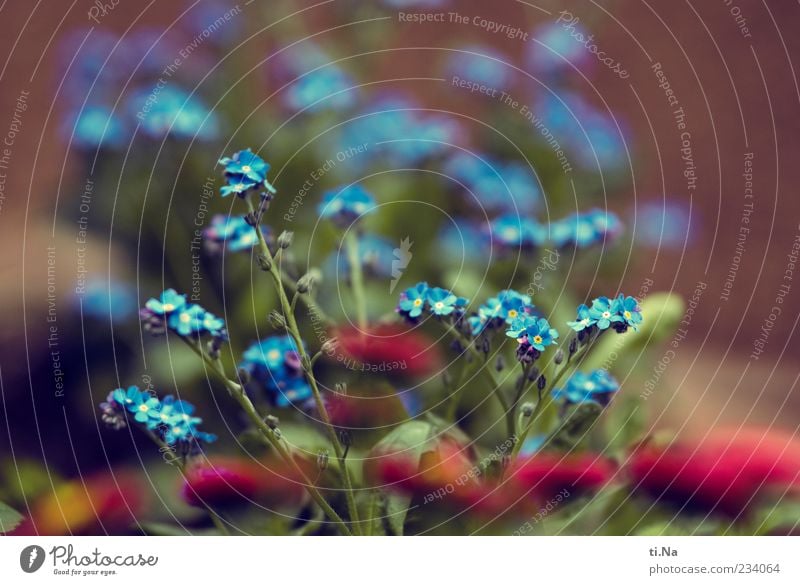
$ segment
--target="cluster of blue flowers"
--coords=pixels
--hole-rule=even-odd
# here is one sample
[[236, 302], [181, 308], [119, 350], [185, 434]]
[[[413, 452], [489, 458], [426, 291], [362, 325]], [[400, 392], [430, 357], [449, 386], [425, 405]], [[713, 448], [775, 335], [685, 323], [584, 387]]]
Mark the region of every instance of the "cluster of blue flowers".
[[317, 208], [321, 218], [330, 220], [341, 227], [346, 227], [364, 215], [371, 213], [376, 207], [376, 200], [368, 191], [358, 184], [354, 184], [330, 190], [324, 193], [322, 201]]
[[286, 90], [283, 101], [287, 108], [293, 111], [307, 110], [311, 112], [325, 110], [340, 110], [350, 108], [355, 104], [357, 95], [355, 88], [356, 84], [347, 73], [337, 66], [329, 64], [321, 68], [304, 74]]
[[312, 398], [312, 391], [304, 376], [297, 347], [293, 339], [289, 335], [283, 336], [272, 336], [252, 344], [244, 353], [239, 367], [248, 373], [251, 379], [259, 383], [278, 407], [286, 407], [292, 404], [303, 403]]
[[504, 323], [510, 325], [519, 318], [533, 313], [534, 307], [529, 296], [521, 294], [512, 290], [506, 290], [501, 292], [495, 297], [490, 298], [478, 308], [477, 314], [467, 318], [473, 336], [478, 336], [486, 330], [500, 325]]
[[[242, 216], [229, 216], [218, 214], [213, 217], [209, 226], [204, 229], [203, 236], [207, 247], [212, 251], [224, 249], [231, 252], [235, 252], [252, 249], [259, 241], [255, 229]], [[260, 230], [268, 242], [272, 237], [271, 231], [267, 226], [261, 225]]]
[[100, 406], [102, 420], [108, 425], [115, 429], [123, 428], [130, 417], [154, 433], [168, 445], [195, 446], [202, 442], [210, 443], [216, 440], [216, 436], [199, 430], [198, 425], [203, 422], [201, 418], [194, 416], [195, 407], [189, 403], [169, 395], [161, 399], [149, 392], [140, 390], [138, 386], [130, 386], [127, 390], [122, 388], [112, 391]]
[[424, 311], [429, 311], [434, 315], [441, 317], [456, 314], [461, 314], [469, 302], [466, 298], [460, 297], [445, 289], [437, 287], [429, 287], [426, 282], [421, 282], [401, 293], [399, 304], [396, 311], [408, 319], [413, 321], [420, 317]]
[[504, 249], [527, 249], [542, 246], [546, 241], [547, 234], [545, 229], [539, 224], [533, 220], [515, 215], [503, 215], [492, 221], [490, 227], [492, 241]]
[[573, 330], [580, 333], [591, 332], [596, 329], [602, 331], [612, 327], [619, 333], [624, 333], [629, 327], [637, 330], [639, 325], [642, 321], [641, 309], [637, 300], [633, 297], [622, 294], [611, 301], [608, 297], [602, 296], [593, 300], [591, 307], [581, 304], [577, 310], [577, 319], [567, 323]]
[[[529, 213], [535, 210], [541, 199], [541, 193], [537, 179], [533, 171], [521, 163], [513, 162], [507, 163], [485, 155], [476, 156], [465, 152], [459, 152], [446, 161], [443, 171], [448, 177], [460, 183], [471, 192], [479, 205], [491, 212], [499, 211]], [[459, 186], [459, 191], [464, 189]]]
[[571, 245], [581, 248], [604, 242], [606, 238], [618, 235], [622, 227], [621, 221], [613, 212], [594, 209], [585, 213], [578, 213], [550, 223], [550, 238], [556, 247], [563, 247]]
[[549, 346], [555, 344], [559, 336], [558, 331], [551, 327], [547, 319], [527, 314], [523, 314], [513, 320], [506, 331], [506, 335], [517, 340], [520, 344], [518, 351], [518, 357], [522, 358], [524, 353], [534, 359]]
[[619, 391], [619, 383], [606, 370], [598, 369], [588, 374], [581, 372], [574, 373], [567, 382], [563, 389], [555, 388], [552, 393], [555, 400], [563, 400], [565, 404], [579, 404], [587, 402], [594, 402], [603, 406], [607, 406], [615, 392]]
[[199, 335], [207, 333], [217, 338], [225, 338], [226, 332], [224, 320], [215, 316], [199, 305], [187, 302], [186, 295], [177, 293], [173, 288], [163, 291], [159, 298], [151, 298], [140, 312], [140, 317], [145, 325], [146, 329], [155, 334], [162, 333], [168, 328], [182, 336]]
[[266, 176], [271, 166], [248, 148], [238, 152], [232, 156], [220, 159], [219, 164], [224, 165], [224, 173], [228, 183], [220, 189], [223, 197], [233, 194], [243, 197], [250, 191], [263, 187], [272, 193], [276, 192], [275, 188], [268, 182]]

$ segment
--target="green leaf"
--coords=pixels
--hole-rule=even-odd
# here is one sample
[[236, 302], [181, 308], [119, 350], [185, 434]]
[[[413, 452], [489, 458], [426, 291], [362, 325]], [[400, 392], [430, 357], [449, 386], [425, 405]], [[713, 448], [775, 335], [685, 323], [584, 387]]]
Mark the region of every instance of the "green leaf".
[[777, 503], [760, 508], [754, 514], [752, 522], [752, 535], [766, 535], [787, 530], [796, 530], [800, 523], [800, 501], [784, 500]]
[[0, 501], [0, 534], [8, 533], [15, 529], [24, 519], [22, 515], [6, 504]]

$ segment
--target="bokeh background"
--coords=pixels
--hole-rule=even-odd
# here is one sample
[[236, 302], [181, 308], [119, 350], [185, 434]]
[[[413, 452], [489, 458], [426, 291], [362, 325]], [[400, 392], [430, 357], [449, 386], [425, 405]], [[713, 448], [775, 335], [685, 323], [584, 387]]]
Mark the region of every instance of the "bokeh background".
[[[287, 195], [274, 209], [282, 216], [310, 173], [345, 144], [331, 128], [383, 97], [409, 99], [429, 117], [419, 125], [448, 130], [430, 136], [520, 162], [519, 143], [541, 183], [536, 215], [544, 220], [591, 206], [613, 210], [627, 227], [617, 243], [578, 261], [564, 277], [577, 290], [623, 289], [635, 295], [650, 278], [654, 290], [678, 292], [689, 300], [702, 288], [684, 337], [669, 355], [669, 343], [651, 350], [648, 363], [626, 389], [637, 396], [651, 379], [652, 425], [691, 434], [716, 426], [761, 425], [795, 432], [800, 405], [796, 333], [800, 283], [785, 279], [793, 243], [800, 234], [800, 164], [800, 89], [797, 78], [799, 5], [788, 2], [648, 2], [637, 0], [590, 2], [440, 1], [438, 6], [401, 8], [402, 2], [276, 2], [168, 1], [103, 3], [7, 0], [1, 4], [0, 135], [5, 138], [0, 213], [0, 307], [4, 325], [0, 330], [0, 484], [7, 495], [20, 495], [20, 476], [44, 492], [61, 478], [79, 477], [120, 464], [141, 466], [145, 450], [130, 449], [131, 435], [106, 433], [97, 423], [96, 405], [111, 388], [132, 383], [172, 388], [200, 396], [208, 382], [183, 350], [141, 339], [136, 308], [165, 287], [191, 288], [191, 235], [208, 177], [222, 184], [215, 160], [230, 151], [252, 145], [274, 166], [273, 179]], [[356, 155], [314, 184], [293, 221], [273, 228], [297, 230], [299, 264], [323, 265], [336, 240], [317, 225], [315, 208], [324, 190], [370, 173], [371, 186], [396, 207], [378, 230], [393, 243], [407, 236], [418, 245], [409, 275], [434, 278], [477, 260], [433, 237], [442, 219], [420, 201], [452, 211], [470, 205], [461, 192], [435, 172], [403, 173], [396, 169], [414, 166], [390, 151], [365, 171]], [[164, 67], [195, 42], [166, 86], [193, 92], [203, 124], [188, 119], [189, 136], [138, 133], [134, 140], [120, 127], [118, 143], [110, 122], [102, 149], [90, 130], [76, 124], [78, 112], [102, 104], [135, 122], [135, 94], [151, 89]], [[587, 106], [585, 120], [603, 117], [589, 143], [570, 142], [568, 125], [554, 132], [573, 161], [588, 160], [567, 180], [531, 125], [493, 98], [453, 87], [453, 67], [459, 75], [503, 88], [541, 114], [542, 95], [579, 96]], [[255, 288], [250, 264], [203, 259], [203, 302], [233, 322], [243, 344], [256, 337], [272, 299]], [[583, 49], [568, 64], [537, 61], [545, 31], [565, 28], [554, 24], [562, 10], [570, 12], [606, 54], [619, 61], [629, 75], [624, 80]], [[316, 67], [314, 47], [341, 69], [349, 88], [334, 108], [296, 114], [289, 102], [306, 98], [290, 81]], [[458, 13], [518, 27], [531, 36], [515, 40], [470, 24], [399, 22], [398, 11]], [[680, 133], [653, 64], [659, 62], [686, 117], [696, 175], [695, 189], [688, 189]], [[240, 422], [222, 400], [214, 403], [221, 416], [209, 423], [221, 435]], [[386, 281], [379, 284], [375, 310], [392, 311]], [[752, 152], [752, 199], [746, 199], [745, 158]], [[750, 354], [768, 320], [768, 342], [757, 359]], [[229, 213], [231, 203], [215, 196], [207, 203], [214, 212]], [[334, 314], [339, 305], [334, 276], [325, 292]], [[74, 294], [84, 259], [89, 293]], [[466, 48], [487, 56], [474, 63], [460, 63]], [[231, 20], [203, 36], [215, 20], [233, 9]], [[517, 269], [524, 283], [531, 269], [521, 257]], [[727, 295], [726, 282], [733, 263], [739, 266]], [[85, 246], [77, 241], [87, 216]], [[749, 201], [754, 205], [746, 223], [742, 219]], [[425, 167], [442, 173], [442, 161]]]

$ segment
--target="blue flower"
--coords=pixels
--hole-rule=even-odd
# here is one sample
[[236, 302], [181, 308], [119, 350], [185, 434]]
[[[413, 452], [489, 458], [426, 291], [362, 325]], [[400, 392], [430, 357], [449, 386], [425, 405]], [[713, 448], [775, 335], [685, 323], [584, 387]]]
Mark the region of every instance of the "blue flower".
[[270, 169], [270, 165], [248, 148], [240, 151], [229, 157], [225, 157], [219, 160], [219, 163], [225, 167], [224, 172], [226, 176], [241, 177], [255, 184], [260, 184], [266, 181], [267, 174]]
[[397, 310], [400, 313], [410, 318], [414, 318], [419, 317], [425, 308], [425, 303], [428, 297], [428, 286], [426, 282], [421, 282], [401, 293], [400, 300]]
[[189, 304], [175, 311], [169, 316], [168, 325], [180, 335], [185, 336], [202, 331], [202, 321], [205, 311], [201, 306], [194, 304]]
[[[210, 248], [215, 250], [222, 246], [227, 250], [233, 252], [252, 249], [259, 241], [255, 229], [241, 216], [229, 216], [218, 214], [213, 217], [210, 224], [203, 232], [203, 236]], [[261, 225], [261, 231], [267, 241], [271, 238], [271, 232], [267, 226]]]
[[127, 410], [134, 414], [134, 418], [137, 422], [146, 423], [148, 427], [154, 426], [158, 423], [156, 421], [160, 407], [160, 402], [158, 398], [146, 392], [140, 392], [133, 400], [131, 404], [126, 405]]
[[274, 393], [276, 406], [281, 407], [285, 407], [304, 402], [311, 398], [313, 394], [311, 387], [303, 378], [293, 377], [279, 380], [278, 379]]
[[426, 299], [431, 310], [435, 315], [442, 316], [448, 315], [455, 311], [459, 304], [463, 306], [465, 299], [461, 299], [449, 291], [438, 287], [427, 289]]
[[639, 325], [642, 321], [641, 309], [638, 302], [635, 298], [630, 296], [626, 297], [621, 293], [618, 298], [613, 301], [611, 305], [612, 314], [611, 321], [615, 323], [617, 330], [621, 332], [630, 327], [637, 331]]
[[607, 212], [600, 210], [592, 210], [586, 213], [578, 213], [566, 218], [551, 223], [551, 238], [555, 245], [560, 247], [568, 245], [573, 245], [579, 248], [587, 247], [605, 241], [607, 237], [612, 237], [618, 234], [621, 229], [621, 223], [617, 216], [611, 212]]
[[284, 101], [287, 107], [294, 111], [306, 110], [310, 111], [333, 110], [339, 110], [348, 108], [355, 104], [357, 95], [357, 87], [354, 81], [342, 70], [334, 65], [328, 65], [323, 68], [306, 73], [286, 90]]
[[576, 321], [568, 321], [567, 323], [570, 328], [577, 332], [579, 332], [589, 328], [596, 324], [596, 320], [592, 318], [589, 308], [585, 304], [581, 304], [577, 310], [577, 317]]
[[529, 63], [534, 70], [546, 73], [553, 73], [561, 69], [570, 69], [572, 65], [579, 65], [586, 62], [589, 54], [584, 45], [575, 38], [579, 35], [585, 40], [589, 35], [584, 27], [579, 24], [571, 23], [569, 30], [560, 23], [549, 23], [540, 27], [532, 33], [539, 43], [529, 43]]
[[104, 106], [87, 106], [74, 116], [74, 124], [65, 131], [72, 134], [74, 144], [80, 147], [89, 148], [105, 147], [110, 148], [117, 148], [123, 145], [126, 136], [125, 127], [119, 115], [112, 113], [111, 109]]
[[493, 297], [487, 300], [485, 304], [479, 307], [477, 314], [468, 318], [468, 322], [471, 328], [472, 335], [476, 337], [498, 320], [498, 315], [501, 309], [499, 300]]
[[520, 316], [532, 313], [534, 307], [529, 296], [521, 294], [513, 290], [500, 291], [497, 297], [490, 297], [478, 310], [477, 315], [470, 317], [468, 321], [472, 329], [473, 336], [477, 336], [487, 328], [499, 322], [510, 324]]
[[186, 295], [179, 294], [173, 289], [168, 289], [163, 291], [159, 299], [152, 298], [146, 302], [146, 308], [156, 315], [168, 315], [175, 311], [180, 309], [186, 305]]
[[328, 191], [324, 194], [322, 203], [318, 207], [319, 214], [324, 219], [329, 219], [340, 225], [346, 226], [359, 218], [373, 211], [376, 206], [375, 198], [360, 185], [351, 185]]
[[448, 59], [446, 69], [449, 76], [454, 76], [488, 86], [491, 89], [505, 89], [511, 80], [513, 69], [505, 63], [510, 63], [510, 58], [486, 46], [468, 46], [452, 54]]
[[507, 336], [515, 338], [519, 340], [524, 344], [528, 344], [541, 353], [548, 346], [555, 344], [555, 340], [559, 337], [558, 331], [550, 327], [549, 322], [544, 318], [538, 318], [528, 315], [523, 315], [513, 321], [506, 332]]
[[121, 388], [114, 390], [111, 394], [111, 399], [127, 409], [131, 405], [141, 401], [143, 395], [147, 395], [149, 398], [149, 394], [140, 390], [138, 386], [132, 385], [126, 390]]
[[311, 388], [305, 380], [295, 342], [290, 336], [273, 336], [252, 344], [244, 354], [240, 367], [249, 372], [253, 380], [259, 384], [270, 396], [277, 406], [282, 407], [307, 400], [312, 394]]
[[612, 309], [612, 303], [606, 296], [602, 296], [593, 300], [592, 305], [588, 312], [590, 318], [596, 322], [596, 325], [601, 331], [609, 328], [612, 322], [612, 318], [614, 315], [614, 309]]
[[137, 119], [143, 133], [154, 138], [161, 138], [168, 133], [177, 137], [204, 140], [215, 139], [219, 132], [219, 125], [216, 114], [212, 111], [195, 95], [191, 95], [182, 89], [173, 85], [169, 85], [162, 88], [156, 93], [149, 87], [134, 92], [128, 104], [128, 109]]
[[490, 226], [492, 238], [498, 242], [500, 246], [507, 248], [527, 248], [539, 246], [545, 242], [545, 234], [541, 226], [535, 222], [515, 215], [506, 215], [498, 218], [493, 221]]
[[588, 402], [595, 402], [604, 406], [608, 404], [613, 394], [619, 390], [619, 384], [606, 370], [598, 369], [588, 374], [577, 372], [568, 380], [563, 389], [554, 389], [552, 394], [555, 399], [562, 400], [568, 404], [578, 404]]
[[220, 188], [221, 197], [226, 197], [232, 194], [242, 197], [249, 191], [258, 187], [258, 183], [253, 182], [243, 175], [229, 175], [227, 184]]
[[298, 350], [293, 338], [287, 335], [282, 336], [272, 336], [254, 343], [244, 352], [242, 366], [253, 371], [259, 369], [266, 369], [274, 372], [289, 367], [296, 369]]

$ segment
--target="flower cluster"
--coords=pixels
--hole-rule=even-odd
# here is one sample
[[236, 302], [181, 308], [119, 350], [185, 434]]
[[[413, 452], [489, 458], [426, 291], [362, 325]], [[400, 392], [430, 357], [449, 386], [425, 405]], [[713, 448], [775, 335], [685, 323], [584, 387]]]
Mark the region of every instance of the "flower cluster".
[[360, 185], [354, 184], [327, 191], [323, 196], [323, 200], [317, 208], [321, 218], [330, 220], [342, 227], [346, 227], [361, 217], [373, 211], [376, 206], [375, 198]]
[[223, 197], [233, 194], [243, 197], [250, 191], [257, 189], [262, 186], [272, 193], [276, 192], [274, 187], [268, 182], [266, 176], [271, 166], [248, 148], [238, 152], [232, 156], [220, 159], [218, 163], [224, 166], [224, 173], [228, 183], [220, 189]]
[[552, 393], [556, 400], [563, 400], [565, 404], [579, 404], [587, 402], [595, 402], [605, 407], [610, 401], [613, 394], [619, 390], [619, 383], [606, 370], [598, 369], [588, 374], [581, 372], [577, 372], [572, 375], [563, 388], [555, 388]]
[[469, 302], [466, 298], [460, 297], [445, 289], [437, 287], [429, 287], [426, 282], [421, 282], [403, 292], [400, 296], [400, 301], [396, 311], [410, 320], [415, 320], [426, 310], [439, 317], [451, 315], [457, 312], [462, 312]]
[[526, 249], [541, 246], [546, 242], [546, 230], [535, 221], [515, 215], [503, 215], [492, 221], [490, 225], [491, 238], [502, 248], [511, 249], [517, 249], [522, 248]]
[[278, 407], [286, 407], [292, 404], [306, 402], [312, 395], [312, 391], [304, 376], [297, 347], [293, 339], [289, 335], [283, 336], [272, 336], [252, 344], [244, 353], [239, 367], [247, 372], [251, 379], [259, 383]]
[[357, 95], [357, 83], [340, 68], [334, 65], [328, 65], [323, 68], [312, 71], [305, 74], [288, 88], [284, 96], [284, 104], [292, 111], [309, 110], [307, 111], [338, 110], [349, 108], [355, 104]]
[[193, 405], [169, 395], [161, 399], [149, 392], [140, 390], [136, 385], [126, 389], [120, 388], [112, 391], [100, 406], [103, 421], [112, 428], [117, 429], [125, 427], [130, 416], [135, 421], [154, 433], [169, 446], [195, 447], [201, 442], [210, 443], [216, 440], [215, 435], [199, 431], [198, 426], [203, 420], [193, 415], [195, 409]]
[[551, 327], [547, 319], [543, 318], [538, 318], [529, 314], [522, 314], [512, 321], [507, 330], [506, 335], [515, 339], [520, 343], [516, 356], [522, 361], [531, 361], [537, 359], [539, 355], [547, 347], [555, 344], [559, 336], [558, 331]]
[[216, 338], [225, 338], [226, 334], [225, 323], [223, 319], [217, 317], [199, 305], [187, 302], [185, 294], [179, 294], [173, 289], [166, 289], [159, 297], [148, 300], [144, 308], [140, 310], [140, 317], [147, 330], [155, 334], [163, 333], [166, 329], [170, 329], [182, 336], [209, 334]]
[[[213, 217], [209, 226], [204, 229], [203, 237], [209, 250], [216, 251], [224, 249], [231, 252], [235, 252], [252, 249], [258, 242], [258, 237], [255, 230], [243, 216], [229, 216], [218, 214]], [[268, 227], [263, 225], [259, 227], [267, 241], [272, 240], [272, 234]]]
[[516, 210], [525, 213], [533, 212], [541, 199], [541, 194], [535, 173], [521, 163], [496, 160], [486, 155], [477, 156], [463, 152], [459, 152], [451, 157], [445, 164], [444, 173], [468, 189], [481, 207], [493, 211], [503, 211], [512, 212]]
[[578, 213], [554, 222], [550, 223], [550, 238], [557, 247], [563, 247], [571, 245], [580, 248], [587, 247], [604, 241], [608, 237], [615, 237], [621, 230], [622, 224], [617, 216], [612, 212], [595, 209], [585, 213]]
[[636, 330], [642, 321], [641, 309], [637, 300], [633, 297], [622, 294], [612, 300], [604, 296], [594, 299], [590, 308], [582, 303], [577, 310], [577, 320], [566, 322], [573, 330], [579, 333], [587, 332], [591, 333], [594, 329], [602, 331], [612, 327], [619, 333], [624, 333], [630, 327]]
[[489, 298], [484, 304], [480, 306], [476, 315], [471, 316], [468, 320], [473, 336], [477, 336], [486, 330], [504, 323], [510, 325], [519, 317], [532, 314], [534, 307], [529, 296], [521, 294], [513, 290], [506, 290], [501, 292], [495, 297]]

